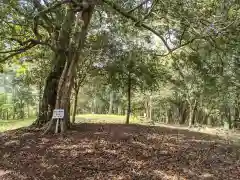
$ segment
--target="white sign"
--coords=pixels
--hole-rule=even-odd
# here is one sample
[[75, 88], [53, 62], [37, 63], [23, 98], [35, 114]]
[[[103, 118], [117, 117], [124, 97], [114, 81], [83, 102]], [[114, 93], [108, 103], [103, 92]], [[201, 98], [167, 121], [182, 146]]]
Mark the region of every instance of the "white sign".
[[64, 118], [64, 109], [54, 109], [53, 112], [53, 117], [51, 118], [56, 119], [60, 119]]

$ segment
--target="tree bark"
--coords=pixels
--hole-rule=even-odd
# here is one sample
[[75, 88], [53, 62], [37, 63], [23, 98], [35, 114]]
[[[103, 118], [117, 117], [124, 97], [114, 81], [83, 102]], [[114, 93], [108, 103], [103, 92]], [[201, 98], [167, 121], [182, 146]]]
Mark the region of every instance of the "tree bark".
[[192, 126], [194, 123], [194, 110], [197, 102], [195, 99], [192, 105], [192, 103], [191, 100], [188, 100], [189, 108], [189, 125], [187, 126], [191, 127], [192, 127]]
[[128, 86], [127, 95], [128, 99], [127, 97], [128, 101], [128, 106], [126, 120], [126, 124], [129, 124], [130, 119], [131, 107], [131, 74], [129, 71], [128, 76]]
[[149, 120], [152, 121], [152, 96], [150, 94], [149, 99]]
[[56, 42], [53, 44], [56, 44], [56, 51], [54, 52], [53, 61], [53, 66], [46, 80], [43, 95], [41, 102], [41, 106], [39, 110], [39, 114], [37, 120], [33, 124], [41, 127], [51, 120], [53, 110], [55, 106], [57, 98], [57, 94], [58, 84], [66, 62], [67, 60], [68, 46], [70, 41], [70, 37], [72, 25], [75, 19], [73, 10], [67, 9], [66, 14], [61, 27], [60, 32], [57, 31], [55, 32], [56, 36]]
[[[71, 7], [68, 7], [68, 13], [73, 14], [75, 25], [71, 41], [69, 44], [69, 52], [67, 57], [68, 59], [65, 64], [61, 77], [58, 84], [57, 92], [57, 96], [55, 108], [58, 109], [64, 109], [65, 112], [68, 112], [70, 107], [69, 103], [70, 101], [70, 97], [73, 85], [73, 79], [76, 74], [75, 72], [81, 51], [83, 48], [87, 33], [88, 26], [92, 15], [93, 9], [94, 7], [91, 5], [81, 13], [82, 14], [78, 13], [78, 16], [75, 21], [75, 18], [76, 16], [72, 10]], [[64, 118], [64, 119], [60, 121], [61, 126], [60, 124], [61, 133], [63, 133], [69, 128], [68, 124], [69, 120], [69, 118]], [[48, 127], [44, 133], [48, 133], [52, 128], [53, 130], [56, 123], [56, 121], [52, 119]], [[80, 24], [83, 25], [79, 29]]]
[[78, 97], [79, 87], [78, 90], [75, 91], [74, 102], [73, 108], [72, 119], [72, 123], [75, 124], [76, 108], [77, 110]]
[[165, 114], [165, 123], [168, 124], [169, 122], [169, 113], [168, 109], [166, 109]]
[[117, 109], [117, 113], [118, 115], [122, 115], [122, 106], [120, 105], [118, 105]]
[[59, 80], [64, 67], [64, 64], [66, 60], [64, 57], [65, 55], [61, 52], [60, 54], [55, 56], [54, 60], [56, 63], [53, 67], [52, 71], [50, 73], [47, 78], [45, 87], [44, 88], [43, 96], [40, 105], [38, 117], [34, 124], [35, 124], [38, 126], [42, 126], [48, 122], [50, 121], [54, 107], [55, 107], [57, 90]]
[[112, 114], [113, 106], [113, 102], [114, 94], [112, 90], [110, 93], [109, 106], [108, 114]]

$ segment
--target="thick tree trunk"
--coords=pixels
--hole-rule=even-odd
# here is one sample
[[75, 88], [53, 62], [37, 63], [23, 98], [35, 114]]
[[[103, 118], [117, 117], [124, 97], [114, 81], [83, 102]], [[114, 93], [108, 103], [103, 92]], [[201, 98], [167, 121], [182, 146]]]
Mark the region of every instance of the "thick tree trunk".
[[[57, 96], [55, 108], [58, 109], [64, 109], [64, 111], [68, 113], [70, 105], [69, 106], [71, 91], [72, 91], [73, 83], [73, 78], [74, 78], [77, 65], [81, 51], [83, 48], [87, 33], [88, 26], [90, 21], [93, 10], [93, 6], [89, 6], [89, 8], [85, 10], [82, 14], [78, 13], [78, 17], [76, 18], [75, 25], [72, 37], [71, 43], [69, 43], [69, 48], [68, 59], [66, 63], [65, 64], [61, 77], [59, 81], [57, 92]], [[69, 122], [69, 118], [64, 118], [64, 119], [60, 121], [60, 125], [61, 133], [64, 133], [68, 128]], [[56, 121], [52, 119], [48, 127], [45, 132], [46, 133], [50, 131], [52, 128], [53, 130], [56, 123]], [[69, 7], [67, 12], [73, 13], [71, 7]], [[80, 29], [79, 26], [83, 26]], [[76, 17], [74, 13], [73, 15], [75, 17]]]
[[52, 116], [52, 113], [55, 106], [56, 101], [56, 97], [58, 84], [61, 74], [62, 73], [65, 61], [65, 58], [62, 58], [59, 56], [58, 55], [54, 61], [58, 62], [58, 63], [54, 65], [53, 70], [49, 75], [47, 78], [45, 87], [44, 88], [43, 96], [40, 103], [39, 112], [38, 117], [35, 123], [37, 126], [42, 126], [48, 122], [49, 122]]
[[126, 124], [129, 124], [130, 119], [131, 107], [131, 74], [129, 71], [128, 76], [128, 88], [127, 92], [128, 106], [126, 120]]
[[39, 114], [37, 119], [34, 123], [34, 125], [41, 126], [45, 125], [45, 124], [51, 120], [53, 110], [55, 106], [57, 98], [57, 94], [58, 84], [66, 62], [67, 58], [69, 42], [70, 42], [70, 36], [71, 32], [72, 24], [73, 23], [75, 18], [75, 14], [73, 10], [67, 9], [66, 14], [61, 27], [60, 32], [55, 32], [56, 34], [56, 42], [53, 44], [56, 44], [56, 50], [54, 53], [53, 60], [53, 64], [54, 64], [47, 78], [44, 89], [43, 96], [41, 103], [41, 106], [39, 110]]

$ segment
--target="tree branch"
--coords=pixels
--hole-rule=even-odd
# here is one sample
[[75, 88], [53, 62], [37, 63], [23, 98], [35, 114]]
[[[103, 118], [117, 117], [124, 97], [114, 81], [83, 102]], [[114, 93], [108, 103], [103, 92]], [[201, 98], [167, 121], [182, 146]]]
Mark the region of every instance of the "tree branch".
[[36, 7], [40, 10], [41, 10], [35, 17], [34, 15], [33, 30], [33, 31], [38, 40], [42, 39], [41, 38], [41, 36], [38, 31], [39, 19], [40, 16], [42, 16], [45, 21], [48, 22], [49, 20], [49, 19], [46, 15], [46, 13], [50, 12], [51, 10], [55, 9], [64, 4], [69, 3], [72, 1], [70, 0], [66, 0], [59, 2], [58, 2], [51, 6], [45, 9], [42, 8], [40, 3], [40, 6], [39, 3], [37, 0], [33, 0], [34, 3]]
[[25, 52], [30, 49], [37, 45], [38, 44], [34, 44], [30, 43], [30, 44], [22, 48], [13, 50], [11, 51], [0, 52], [0, 53], [4, 53], [15, 52], [7, 56], [1, 60], [0, 61], [1, 63], [6, 61], [8, 59], [24, 52]]
[[[119, 7], [115, 4], [111, 2], [110, 2], [107, 0], [101, 0], [111, 7], [116, 11], [122, 15], [136, 23], [138, 22], [138, 19], [132, 16], [126, 12], [124, 11]], [[161, 39], [163, 43], [169, 52], [171, 52], [172, 51], [170, 47], [168, 45], [166, 41], [160, 33], [143, 23], [142, 24], [138, 24], [139, 27], [142, 27], [150, 31]]]
[[144, 1], [132, 9], [127, 12], [129, 14], [133, 12], [137, 9], [141, 7], [143, 5], [149, 1], [150, 0], [144, 0]]
[[180, 44], [179, 46], [172, 49], [171, 50], [171, 51], [165, 54], [155, 54], [155, 56], [157, 56], [164, 57], [169, 55], [173, 53], [172, 52], [177, 50], [192, 43], [196, 40], [201, 38], [194, 38], [190, 40], [183, 44]]
[[12, 39], [16, 41], [21, 45], [25, 47], [23, 47], [11, 50], [4, 51], [0, 51], [0, 54], [3, 54], [12, 53], [1, 60], [0, 61], [1, 62], [3, 62], [10, 58], [22, 53], [23, 53], [32, 48], [36, 46], [37, 45], [46, 45], [52, 48], [53, 48], [52, 46], [45, 42], [42, 42], [38, 40], [32, 39], [27, 40], [23, 42], [19, 41], [21, 40]]
[[139, 20], [137, 23], [137, 24], [142, 22], [148, 18], [151, 14], [154, 8], [158, 1], [159, 0], [153, 0], [151, 7], [147, 14], [142, 18], [144, 19]]

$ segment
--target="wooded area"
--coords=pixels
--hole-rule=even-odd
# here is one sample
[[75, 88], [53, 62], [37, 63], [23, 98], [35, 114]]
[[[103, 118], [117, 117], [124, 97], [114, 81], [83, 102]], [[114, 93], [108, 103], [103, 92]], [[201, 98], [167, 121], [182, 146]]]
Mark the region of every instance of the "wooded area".
[[[161, 124], [193, 128], [202, 127], [225, 129], [228, 133], [237, 132], [240, 128], [240, 0], [93, 0], [0, 0], [0, 126], [3, 121], [22, 120], [28, 118], [35, 118], [28, 132], [36, 135], [36, 139], [46, 136], [53, 138], [57, 141], [63, 136], [55, 137], [54, 133], [61, 133], [69, 138], [77, 136], [75, 131], [83, 132], [87, 131], [95, 137], [94, 131], [110, 133], [114, 130], [105, 130], [109, 126], [116, 129], [114, 125], [105, 125], [97, 127], [87, 124], [80, 128], [78, 114], [102, 114], [126, 116], [125, 124], [130, 124], [134, 117], [138, 124], [149, 124], [145, 127], [129, 125], [130, 130], [124, 125], [118, 127], [125, 133], [146, 134], [138, 143], [146, 143], [146, 137], [155, 133], [154, 129], [147, 129], [154, 125]], [[56, 119], [52, 118], [54, 109], [64, 109], [64, 119], [60, 121], [59, 131], [55, 130], [58, 125]], [[12, 134], [21, 137], [26, 130], [9, 131], [9, 136], [0, 142], [5, 143], [12, 138]], [[236, 175], [240, 173], [238, 152], [236, 149], [232, 163], [236, 168]], [[172, 131], [158, 127], [158, 140], [161, 141], [161, 130], [171, 137]], [[185, 179], [201, 179], [200, 175], [190, 176], [185, 175]], [[123, 179], [134, 179], [132, 175], [123, 177]], [[127, 141], [122, 136], [118, 134], [120, 141]], [[149, 176], [144, 179], [162, 179]], [[7, 145], [3, 147], [2, 152], [7, 151]], [[227, 177], [225, 179], [234, 179], [238, 176]], [[1, 177], [1, 166], [7, 166], [0, 163], [0, 179]], [[85, 133], [78, 136], [87, 137]], [[51, 178], [46, 175], [42, 177]], [[180, 149], [185, 145], [181, 144]], [[151, 146], [155, 144], [155, 139]], [[218, 179], [218, 176], [212, 178]]]

